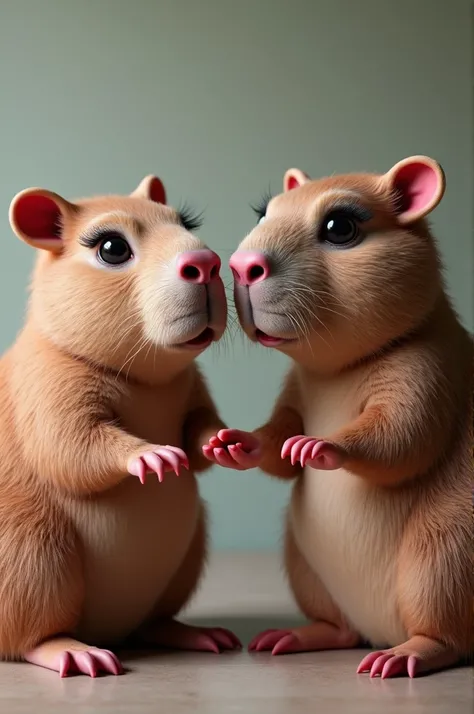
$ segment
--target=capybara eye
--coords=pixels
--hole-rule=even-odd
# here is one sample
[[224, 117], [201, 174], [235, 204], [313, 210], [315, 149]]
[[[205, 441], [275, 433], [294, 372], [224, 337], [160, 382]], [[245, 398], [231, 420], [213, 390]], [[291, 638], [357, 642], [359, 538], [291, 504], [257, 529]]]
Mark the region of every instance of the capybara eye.
[[360, 230], [357, 221], [350, 215], [345, 212], [339, 211], [331, 212], [324, 220], [320, 232], [320, 236], [321, 240], [338, 247], [350, 247], [356, 242], [360, 235]]
[[108, 232], [102, 239], [99, 247], [98, 254], [99, 257], [102, 262], [109, 265], [120, 265], [129, 261], [133, 256], [132, 251], [126, 239], [119, 232]]

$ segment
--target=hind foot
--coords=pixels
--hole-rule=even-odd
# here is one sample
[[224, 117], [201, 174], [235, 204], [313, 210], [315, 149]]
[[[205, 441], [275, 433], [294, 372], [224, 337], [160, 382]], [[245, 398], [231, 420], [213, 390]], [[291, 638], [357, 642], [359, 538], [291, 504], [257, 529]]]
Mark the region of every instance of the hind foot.
[[72, 674], [84, 674], [94, 678], [101, 674], [119, 675], [123, 673], [122, 665], [116, 656], [108, 650], [92, 647], [70, 638], [55, 638], [44, 642], [29, 652], [25, 654], [25, 661], [46, 668], [57, 671], [62, 678]]
[[373, 652], [364, 658], [357, 669], [357, 673], [369, 673], [370, 677], [379, 676], [383, 679], [398, 676], [406, 676], [413, 678], [420, 674], [447, 668], [457, 663], [460, 659], [459, 654], [437, 641], [423, 636], [416, 636], [399, 646], [385, 650]]
[[249, 651], [261, 652], [266, 651], [271, 651], [272, 655], [277, 655], [302, 652], [335, 649], [343, 649], [355, 647], [359, 641], [359, 635], [349, 630], [341, 629], [329, 623], [323, 622], [316, 622], [309, 625], [285, 630], [267, 630], [254, 637], [249, 646]]
[[206, 651], [218, 654], [224, 651], [241, 649], [242, 645], [234, 633], [224, 628], [216, 627], [196, 627], [173, 620], [163, 620], [155, 624], [152, 630], [144, 634], [142, 638], [146, 643], [166, 648], [195, 651]]

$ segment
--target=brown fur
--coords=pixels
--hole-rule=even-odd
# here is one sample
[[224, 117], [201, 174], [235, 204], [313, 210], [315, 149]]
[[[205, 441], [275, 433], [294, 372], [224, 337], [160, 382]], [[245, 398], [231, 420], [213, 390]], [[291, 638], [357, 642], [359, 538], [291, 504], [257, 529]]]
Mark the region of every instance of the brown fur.
[[[62, 633], [95, 638], [93, 644], [122, 639], [154, 613], [154, 618], [175, 615], [193, 594], [205, 562], [206, 532], [204, 513], [193, 474], [209, 465], [199, 448], [223, 425], [194, 360], [199, 351], [173, 346], [194, 337], [210, 324], [218, 340], [225, 329], [225, 297], [221, 283], [214, 295], [203, 294], [204, 287], [177, 280], [173, 261], [181, 251], [200, 249], [204, 245], [181, 225], [176, 210], [151, 200], [150, 179], [146, 179], [132, 197], [101, 197], [71, 203], [42, 189], [22, 193], [12, 204], [11, 219], [18, 236], [41, 249], [34, 272], [26, 324], [0, 364], [0, 658], [20, 658], [47, 639]], [[102, 269], [94, 264], [95, 249], [79, 245], [81, 236], [89, 235], [92, 225], [105, 225], [125, 231], [134, 241], [139, 260], [127, 270]], [[161, 485], [154, 474], [148, 476], [144, 486], [126, 471], [130, 459], [156, 444], [187, 447], [191, 472], [166, 473]], [[46, 218], [39, 237], [17, 210], [24, 196], [45, 196], [60, 215]], [[201, 306], [210, 301], [213, 316]]]
[[[257, 328], [271, 336], [291, 340], [277, 347], [294, 361], [270, 421], [256, 432], [261, 438], [263, 470], [282, 478], [297, 477], [289, 513], [286, 566], [294, 594], [304, 613], [317, 623], [325, 619], [339, 626], [342, 616], [361, 637], [381, 646], [396, 647], [409, 640], [403, 653], [427, 656], [426, 641], [434, 645], [427, 669], [446, 665], [474, 648], [473, 606], [472, 491], [473, 485], [472, 440], [473, 341], [459, 322], [444, 289], [438, 250], [424, 217], [439, 202], [445, 188], [441, 169], [431, 160], [418, 156], [414, 161], [432, 166], [438, 178], [437, 190], [423, 210], [407, 213], [403, 207], [404, 185], [400, 182], [401, 170], [410, 160], [402, 162], [385, 175], [354, 174], [311, 181], [302, 172], [290, 171], [285, 178], [285, 192], [269, 202], [265, 219], [241, 244], [238, 250], [263, 251], [270, 262], [270, 276], [247, 287], [235, 283], [236, 304], [244, 331], [255, 342]], [[331, 249], [318, 240], [318, 225], [341, 198], [367, 208], [372, 216], [360, 226], [366, 237], [358, 246], [344, 250]], [[286, 438], [302, 433], [331, 443], [344, 461], [340, 471], [324, 471], [314, 464], [302, 470], [276, 458]], [[290, 409], [298, 415], [304, 427], [282, 428]], [[436, 647], [443, 646], [448, 654], [440, 659]]]
[[301, 414], [301, 401], [295, 375], [291, 373], [287, 376], [283, 390], [276, 403], [269, 423], [256, 430], [255, 434], [265, 446], [259, 466], [265, 472], [280, 478], [293, 478], [301, 471], [297, 466], [292, 466], [289, 461], [283, 461], [280, 457], [281, 448], [286, 439], [303, 431], [303, 424]]

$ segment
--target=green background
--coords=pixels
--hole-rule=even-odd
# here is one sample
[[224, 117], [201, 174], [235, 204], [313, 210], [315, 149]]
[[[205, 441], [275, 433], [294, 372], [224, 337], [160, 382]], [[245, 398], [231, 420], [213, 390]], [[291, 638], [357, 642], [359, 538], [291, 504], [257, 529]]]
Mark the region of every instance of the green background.
[[[447, 195], [432, 219], [446, 263], [449, 288], [466, 326], [473, 328], [473, 140], [472, 5], [468, 1], [399, 0], [141, 0], [0, 0], [0, 215], [2, 246], [0, 269], [1, 349], [6, 348], [21, 325], [33, 252], [13, 237], [6, 217], [12, 195], [26, 186], [41, 185], [70, 197], [132, 190], [146, 173], [156, 173], [164, 180], [171, 203], [186, 199], [207, 212], [201, 236], [226, 259], [255, 221], [248, 205], [270, 186], [278, 192], [285, 169], [295, 165], [316, 177], [334, 172], [361, 170], [384, 171], [401, 158], [416, 153], [430, 154], [441, 162], [447, 174]], [[278, 547], [281, 515], [288, 494], [287, 487], [254, 472], [240, 473], [217, 469], [202, 477], [202, 489], [211, 506], [214, 546], [221, 549]], [[202, 359], [222, 414], [232, 426], [252, 429], [266, 417], [278, 389], [286, 361], [280, 355], [248, 345], [233, 331], [228, 347], [209, 352]]]

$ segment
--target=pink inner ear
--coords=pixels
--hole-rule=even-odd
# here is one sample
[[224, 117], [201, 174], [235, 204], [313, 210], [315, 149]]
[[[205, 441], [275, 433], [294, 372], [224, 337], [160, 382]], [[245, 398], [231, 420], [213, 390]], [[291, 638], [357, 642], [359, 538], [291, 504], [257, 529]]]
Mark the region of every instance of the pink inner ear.
[[26, 195], [19, 200], [14, 210], [14, 219], [20, 231], [29, 238], [33, 240], [50, 240], [52, 239], [61, 240], [60, 232], [61, 230], [61, 212], [55, 201], [46, 196], [38, 195]]
[[291, 176], [288, 178], [287, 185], [287, 190], [291, 190], [299, 187], [301, 185], [300, 184], [295, 176]]
[[401, 200], [400, 213], [423, 213], [430, 205], [432, 201], [439, 189], [439, 178], [435, 170], [430, 166], [421, 162], [408, 164], [400, 168], [395, 179], [395, 187], [400, 194]]
[[163, 184], [158, 178], [154, 178], [151, 182], [149, 190], [149, 197], [152, 201], [163, 204], [166, 204], [166, 192]]

